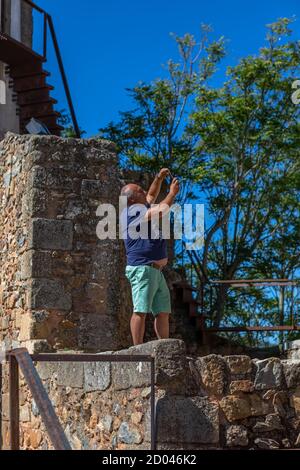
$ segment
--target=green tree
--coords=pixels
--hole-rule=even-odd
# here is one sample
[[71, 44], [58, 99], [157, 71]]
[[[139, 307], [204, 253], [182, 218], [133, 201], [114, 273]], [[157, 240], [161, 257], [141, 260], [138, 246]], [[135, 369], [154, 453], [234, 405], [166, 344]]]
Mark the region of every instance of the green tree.
[[168, 60], [167, 68], [167, 78], [158, 79], [151, 83], [140, 83], [133, 88], [127, 90], [132, 98], [134, 105], [132, 110], [120, 113], [120, 119], [118, 123], [111, 122], [104, 128], [100, 128], [100, 136], [111, 140], [115, 142], [121, 156], [121, 163], [130, 168], [139, 169], [154, 175], [161, 167], [168, 167], [173, 175], [181, 176], [181, 201], [188, 195], [191, 178], [190, 172], [193, 167], [194, 149], [194, 137], [188, 136], [185, 132], [189, 112], [193, 104], [197, 89], [211, 77], [216, 70], [216, 66], [224, 55], [224, 38], [214, 41], [209, 40], [210, 27], [206, 25], [201, 25], [201, 37], [198, 43], [192, 35], [188, 34], [181, 37], [172, 34], [177, 43], [179, 54], [179, 61]]
[[[300, 140], [299, 108], [291, 102], [291, 84], [295, 76], [299, 75], [300, 53], [300, 43], [286, 40], [291, 33], [289, 26], [291, 20], [282, 19], [275, 23], [268, 25], [267, 44], [262, 48], [257, 56], [250, 56], [241, 60], [239, 64], [227, 70], [228, 79], [220, 89], [201, 87], [196, 98], [197, 109], [192, 113], [188, 132], [197, 137], [198, 162], [194, 170], [195, 177], [199, 174], [199, 188], [205, 196], [209, 213], [213, 221], [207, 232], [203, 253], [193, 253], [195, 264], [201, 267], [202, 277], [210, 275], [209, 270], [222, 279], [229, 279], [246, 274], [253, 259], [274, 236], [282, 224], [289, 225], [299, 213], [299, 203], [292, 215], [282, 212], [288, 200], [297, 192], [299, 202], [299, 161], [298, 152]], [[218, 326], [224, 314], [224, 306], [227, 293], [226, 285], [219, 288], [214, 310], [214, 325]]]

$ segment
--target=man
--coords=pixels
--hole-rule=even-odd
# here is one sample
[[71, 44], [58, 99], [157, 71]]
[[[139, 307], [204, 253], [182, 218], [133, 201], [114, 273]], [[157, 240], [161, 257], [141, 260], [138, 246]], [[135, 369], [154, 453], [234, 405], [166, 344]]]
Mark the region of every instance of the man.
[[[131, 332], [134, 345], [143, 343], [145, 328], [146, 313], [154, 314], [154, 326], [156, 334], [159, 339], [169, 338], [169, 315], [171, 311], [170, 293], [165, 279], [162, 270], [168, 261], [166, 240], [162, 238], [160, 230], [155, 230], [155, 222], [166, 215], [175, 198], [179, 191], [179, 181], [173, 177], [167, 197], [160, 203], [153, 206], [160, 192], [162, 183], [167, 176], [171, 174], [167, 168], [163, 168], [155, 178], [147, 193], [138, 184], [128, 184], [122, 188], [121, 195], [127, 197], [127, 209], [122, 212], [121, 221], [122, 226], [127, 258], [126, 276], [131, 284], [133, 305], [133, 312], [130, 323]], [[135, 229], [138, 236], [133, 236], [131, 228]]]

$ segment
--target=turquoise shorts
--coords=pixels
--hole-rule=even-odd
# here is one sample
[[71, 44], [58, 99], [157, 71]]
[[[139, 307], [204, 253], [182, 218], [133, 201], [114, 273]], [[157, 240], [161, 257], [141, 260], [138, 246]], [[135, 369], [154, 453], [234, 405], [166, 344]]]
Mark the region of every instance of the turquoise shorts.
[[141, 266], [127, 266], [125, 272], [127, 278], [131, 284], [133, 305], [133, 311], [137, 313], [151, 313], [155, 315], [162, 312], [167, 313], [171, 313], [171, 306], [170, 293], [163, 273], [159, 270], [150, 266], [145, 265]]

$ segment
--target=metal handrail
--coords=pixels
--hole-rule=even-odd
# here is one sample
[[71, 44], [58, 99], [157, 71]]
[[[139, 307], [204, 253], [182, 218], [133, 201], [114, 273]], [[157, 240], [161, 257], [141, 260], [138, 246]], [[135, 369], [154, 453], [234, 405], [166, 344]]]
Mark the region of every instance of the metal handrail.
[[49, 436], [53, 445], [56, 450], [70, 450], [71, 448], [56, 414], [50, 399], [45, 389], [33, 362], [141, 362], [150, 362], [151, 394], [150, 393], [151, 434], [151, 450], [155, 450], [156, 442], [156, 424], [155, 401], [155, 360], [153, 356], [149, 355], [93, 354], [29, 354], [27, 348], [18, 348], [8, 352], [6, 357], [9, 362], [9, 393], [10, 427], [10, 444], [11, 450], [17, 450], [20, 448], [19, 435], [19, 366], [21, 370], [39, 410]]
[[51, 15], [44, 10], [40, 7], [30, 0], [20, 0], [25, 3], [40, 13], [44, 16], [43, 25], [43, 60], [46, 61], [47, 59], [47, 30], [49, 26], [49, 28], [55, 52], [55, 53], [63, 83], [64, 89], [70, 112], [73, 125], [77, 139], [81, 137], [81, 134], [72, 100], [69, 86], [63, 63], [62, 58], [57, 39], [53, 22]]
[[291, 304], [290, 313], [291, 323], [290, 325], [258, 326], [233, 326], [229, 327], [225, 326], [221, 327], [212, 327], [206, 328], [206, 331], [215, 332], [242, 332], [246, 331], [250, 332], [252, 331], [256, 332], [263, 331], [300, 331], [300, 326], [298, 323], [298, 313], [295, 309], [295, 295], [294, 288], [298, 289], [300, 284], [299, 279], [235, 279], [231, 280], [210, 280], [207, 284], [209, 285], [210, 305], [210, 311], [212, 311], [212, 288], [219, 288], [222, 286], [227, 288], [256, 287], [282, 287], [291, 286]]

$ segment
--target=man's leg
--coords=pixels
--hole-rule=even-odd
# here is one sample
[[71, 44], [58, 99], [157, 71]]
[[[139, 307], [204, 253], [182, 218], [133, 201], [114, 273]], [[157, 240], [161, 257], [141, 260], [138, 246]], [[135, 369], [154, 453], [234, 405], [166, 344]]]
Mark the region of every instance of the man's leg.
[[169, 313], [167, 313], [161, 312], [155, 316], [154, 324], [154, 328], [158, 339], [165, 339], [169, 338]]
[[142, 344], [143, 342], [145, 330], [145, 326], [146, 314], [144, 313], [133, 313], [131, 319], [130, 323], [131, 331], [133, 342], [134, 345]]

